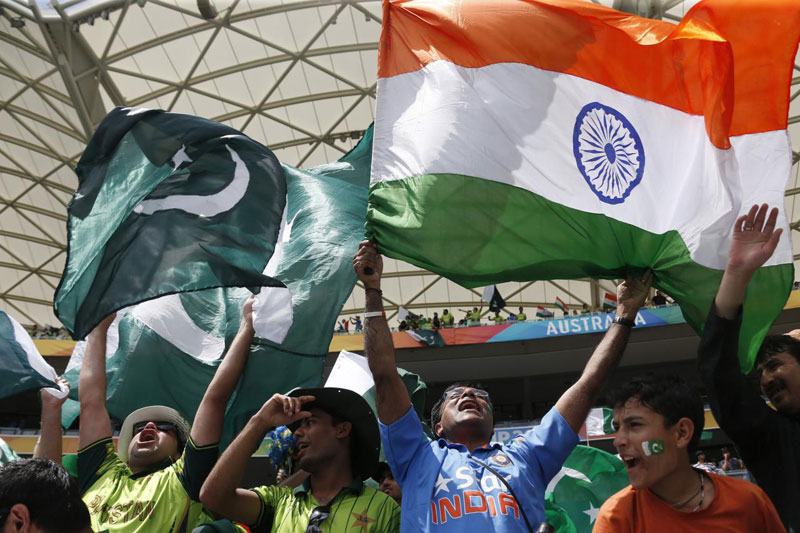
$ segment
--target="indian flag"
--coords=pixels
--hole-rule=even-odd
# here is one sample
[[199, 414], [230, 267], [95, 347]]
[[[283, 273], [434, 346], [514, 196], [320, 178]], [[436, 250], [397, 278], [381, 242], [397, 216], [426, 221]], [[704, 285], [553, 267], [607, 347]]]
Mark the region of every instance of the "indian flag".
[[[653, 268], [657, 287], [673, 296], [694, 328], [700, 332], [725, 267], [734, 220], [758, 202], [782, 207], [792, 164], [787, 122], [792, 66], [800, 33], [800, 10], [795, 0], [745, 1], [709, 0], [699, 2], [679, 24], [640, 18], [587, 2], [564, 0], [504, 0], [500, 1], [412, 0], [385, 2], [380, 52], [375, 131], [367, 228], [382, 253], [421, 266], [470, 288], [509, 281], [563, 278], [618, 278]], [[756, 349], [787, 298], [793, 276], [791, 243], [785, 237], [769, 262], [754, 277], [745, 304], [740, 357], [744, 370], [750, 369]], [[789, 230], [783, 213], [778, 224]]]
[[617, 305], [617, 296], [611, 293], [605, 292], [603, 301], [602, 306], [604, 310], [611, 310], [616, 309]]
[[568, 309], [567, 305], [560, 297], [556, 297], [555, 304], [555, 305], [565, 313], [568, 313]]
[[542, 306], [537, 306], [536, 316], [542, 318], [550, 318], [554, 316], [552, 312]]

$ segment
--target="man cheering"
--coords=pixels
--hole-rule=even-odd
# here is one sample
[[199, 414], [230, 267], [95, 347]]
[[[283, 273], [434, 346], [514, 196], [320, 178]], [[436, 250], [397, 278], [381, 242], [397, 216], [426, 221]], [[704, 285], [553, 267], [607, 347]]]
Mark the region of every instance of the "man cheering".
[[440, 531], [527, 532], [544, 520], [544, 490], [578, 442], [577, 432], [583, 424], [596, 394], [620, 361], [638, 310], [644, 304], [652, 279], [650, 271], [640, 280], [629, 279], [618, 286], [617, 317], [587, 364], [580, 379], [566, 391], [537, 427], [506, 445], [490, 442], [494, 424], [491, 400], [488, 393], [476, 384], [456, 384], [449, 386], [431, 413], [433, 428], [439, 440], [431, 442], [424, 436], [421, 423], [412, 408], [407, 390], [397, 372], [391, 334], [382, 312], [381, 289], [382, 260], [373, 243], [363, 241], [354, 259], [354, 269], [365, 287], [366, 299], [365, 350], [375, 382], [381, 434], [387, 461], [403, 490], [401, 532]]

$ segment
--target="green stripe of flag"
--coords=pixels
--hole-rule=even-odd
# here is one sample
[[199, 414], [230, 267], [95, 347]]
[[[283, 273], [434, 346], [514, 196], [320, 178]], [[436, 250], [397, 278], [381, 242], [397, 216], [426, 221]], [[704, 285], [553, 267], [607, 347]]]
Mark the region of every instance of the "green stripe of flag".
[[[723, 272], [694, 263], [685, 244], [677, 231], [655, 234], [599, 214], [588, 213], [555, 203], [528, 191], [489, 180], [454, 174], [427, 174], [394, 181], [376, 183], [371, 186], [367, 225], [369, 237], [375, 239], [382, 253], [444, 276], [466, 287], [474, 287], [503, 282], [592, 277], [610, 279], [639, 274], [649, 267], [655, 272], [655, 286], [671, 295], [680, 305], [687, 322], [700, 333]], [[785, 304], [793, 278], [793, 264], [761, 268], [751, 281], [744, 307], [744, 320], [740, 340], [740, 361], [743, 370], [749, 371], [764, 335]]]

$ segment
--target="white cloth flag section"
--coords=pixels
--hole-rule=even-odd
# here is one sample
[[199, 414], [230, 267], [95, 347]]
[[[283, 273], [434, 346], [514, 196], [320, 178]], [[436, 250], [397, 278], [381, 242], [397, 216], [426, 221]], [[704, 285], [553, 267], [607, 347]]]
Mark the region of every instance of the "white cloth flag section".
[[62, 398], [68, 393], [69, 389], [56, 384], [58, 376], [54, 368], [48, 364], [39, 352], [27, 331], [12, 317], [4, 312], [0, 311], [0, 385], [0, 397], [7, 397], [27, 390], [45, 388], [53, 395]]
[[369, 391], [374, 388], [374, 380], [367, 361], [366, 357], [343, 350], [339, 354], [335, 363], [325, 383], [324, 387], [336, 387], [351, 390], [362, 396]]

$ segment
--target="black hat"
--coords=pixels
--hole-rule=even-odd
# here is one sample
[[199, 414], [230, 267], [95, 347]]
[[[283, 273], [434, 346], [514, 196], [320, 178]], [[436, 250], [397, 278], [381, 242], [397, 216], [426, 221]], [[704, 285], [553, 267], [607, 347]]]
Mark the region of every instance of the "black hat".
[[[289, 392], [287, 396], [296, 397], [309, 395], [315, 397], [315, 401], [306, 403], [302, 407], [303, 411], [317, 407], [330, 414], [348, 421], [352, 424], [352, 430], [355, 440], [351, 457], [351, 464], [354, 471], [362, 480], [371, 477], [375, 472], [378, 465], [380, 446], [380, 436], [376, 417], [371, 407], [363, 397], [349, 389], [330, 387], [323, 388], [298, 388]], [[292, 431], [299, 426], [299, 422], [291, 426]]]

